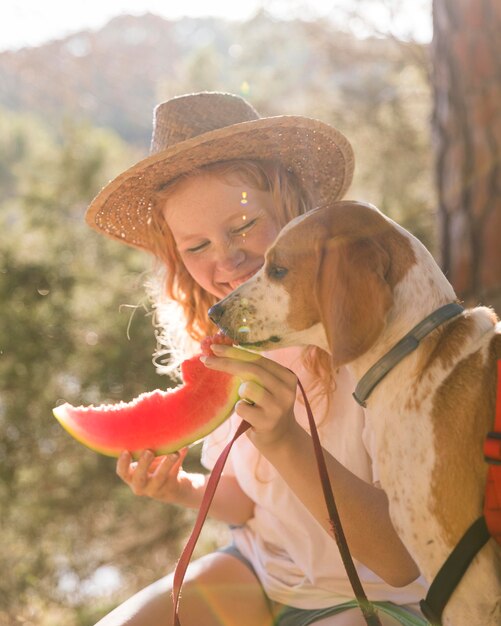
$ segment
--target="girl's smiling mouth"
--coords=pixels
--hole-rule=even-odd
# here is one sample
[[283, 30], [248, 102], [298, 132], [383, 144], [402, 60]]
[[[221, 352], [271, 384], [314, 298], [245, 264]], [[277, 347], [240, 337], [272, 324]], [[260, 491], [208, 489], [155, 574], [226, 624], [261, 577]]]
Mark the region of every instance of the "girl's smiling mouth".
[[232, 291], [245, 282], [253, 276], [259, 271], [260, 267], [259, 267], [237, 279], [230, 281], [226, 283], [225, 284], [229, 286], [230, 291]]

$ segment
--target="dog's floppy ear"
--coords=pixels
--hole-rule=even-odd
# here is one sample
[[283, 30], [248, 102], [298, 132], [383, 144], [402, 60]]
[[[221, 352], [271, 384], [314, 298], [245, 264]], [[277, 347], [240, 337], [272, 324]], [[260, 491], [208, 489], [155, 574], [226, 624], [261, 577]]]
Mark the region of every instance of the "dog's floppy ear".
[[335, 368], [352, 361], [367, 351], [374, 343], [384, 328], [387, 313], [393, 302], [392, 289], [385, 279], [390, 261], [389, 253], [376, 242], [368, 238], [358, 239], [347, 237], [336, 237], [324, 242], [316, 285], [318, 305], [321, 319], [325, 329]]

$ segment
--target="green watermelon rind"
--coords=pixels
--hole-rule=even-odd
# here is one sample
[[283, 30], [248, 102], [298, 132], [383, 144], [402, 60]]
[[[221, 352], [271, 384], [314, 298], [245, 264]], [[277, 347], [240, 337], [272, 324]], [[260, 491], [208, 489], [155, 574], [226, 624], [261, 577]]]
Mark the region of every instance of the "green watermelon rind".
[[[81, 418], [87, 414], [91, 414], [94, 418], [108, 414], [117, 416], [127, 410], [138, 411], [137, 407], [144, 401], [153, 399], [161, 401], [179, 392], [187, 394], [186, 381], [177, 388], [164, 391], [157, 390], [144, 393], [128, 403], [124, 402], [109, 405], [76, 407], [68, 403], [63, 404], [54, 408], [52, 412], [61, 425], [75, 440], [94, 451], [110, 457], [117, 457], [126, 447], [120, 444], [111, 445], [103, 440], [109, 440], [110, 437], [87, 432]], [[202, 423], [184, 435], [168, 441], [161, 441], [153, 434], [150, 440], [141, 439], [142, 445], [129, 450], [133, 458], [137, 458], [142, 450], [151, 449], [158, 455], [168, 454], [199, 441], [209, 434], [230, 416], [236, 403], [239, 399], [238, 390], [241, 382], [239, 378], [222, 373], [209, 370], [202, 366], [207, 375], [209, 381], [217, 383], [217, 391], [220, 395], [224, 394], [226, 401], [219, 407], [211, 419]], [[198, 357], [194, 357], [183, 364], [183, 378], [192, 379], [192, 369], [199, 370]], [[197, 400], [202, 396], [204, 391], [203, 386], [194, 385], [193, 396], [197, 396]], [[146, 415], [145, 419], [146, 425], [148, 420]], [[179, 429], [179, 422], [175, 425]]]

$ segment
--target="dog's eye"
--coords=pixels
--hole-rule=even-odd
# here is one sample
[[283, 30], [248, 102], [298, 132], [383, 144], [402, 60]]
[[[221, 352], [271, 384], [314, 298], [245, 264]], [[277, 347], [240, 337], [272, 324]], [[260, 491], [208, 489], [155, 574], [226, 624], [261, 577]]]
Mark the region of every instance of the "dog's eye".
[[275, 265], [273, 265], [268, 268], [268, 276], [273, 279], [280, 279], [286, 276], [289, 270], [286, 268]]

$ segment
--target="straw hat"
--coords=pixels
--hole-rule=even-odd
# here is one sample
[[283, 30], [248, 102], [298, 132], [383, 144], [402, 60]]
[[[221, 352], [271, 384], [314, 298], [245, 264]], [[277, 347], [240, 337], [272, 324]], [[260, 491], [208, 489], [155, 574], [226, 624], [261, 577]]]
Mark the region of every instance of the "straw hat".
[[320, 121], [300, 116], [281, 116], [261, 118], [254, 108], [241, 97], [226, 93], [205, 92], [180, 96], [158, 105], [154, 111], [153, 130], [150, 156], [140, 161], [108, 183], [94, 199], [87, 210], [86, 221], [91, 227], [112, 238], [141, 249], [148, 249], [148, 230], [151, 219], [152, 201], [156, 192], [180, 175], [207, 164], [230, 159], [255, 159], [278, 160], [297, 175], [301, 183], [311, 191], [315, 205], [341, 198], [351, 183], [354, 165], [353, 151], [347, 139], [335, 128]]

